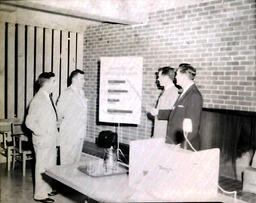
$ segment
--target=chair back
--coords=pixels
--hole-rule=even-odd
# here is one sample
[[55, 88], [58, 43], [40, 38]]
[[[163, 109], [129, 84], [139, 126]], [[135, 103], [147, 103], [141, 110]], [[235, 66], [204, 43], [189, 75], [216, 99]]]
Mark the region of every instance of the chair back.
[[31, 160], [33, 157], [28, 135], [29, 133], [23, 124], [19, 121], [13, 121], [11, 124], [11, 132], [13, 143], [14, 150], [13, 151], [13, 168], [14, 170], [16, 160], [21, 161], [22, 161], [23, 165], [22, 163], [23, 176], [25, 176], [26, 165], [26, 161], [29, 160]]
[[19, 153], [22, 153], [22, 137], [20, 136], [24, 135], [23, 127], [22, 123], [21, 123], [18, 121], [11, 123], [11, 134], [13, 138], [13, 146], [17, 149]]
[[11, 128], [11, 123], [14, 122], [18, 122], [18, 119], [16, 118], [11, 118], [7, 119], [0, 119], [0, 125], [1, 147], [2, 148], [5, 150], [7, 150], [7, 148], [11, 145], [12, 145]]
[[24, 134], [23, 127], [22, 123], [12, 123], [11, 126], [11, 131], [12, 135], [23, 135]]

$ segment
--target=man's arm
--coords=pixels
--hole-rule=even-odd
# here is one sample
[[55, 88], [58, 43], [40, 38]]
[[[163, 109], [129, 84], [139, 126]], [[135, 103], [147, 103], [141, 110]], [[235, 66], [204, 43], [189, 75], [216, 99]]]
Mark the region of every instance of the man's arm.
[[65, 116], [65, 111], [67, 107], [67, 104], [70, 99], [71, 99], [73, 98], [69, 97], [67, 90], [66, 91], [65, 89], [59, 97], [57, 101], [57, 105], [56, 107], [58, 115], [58, 119], [59, 125], [60, 125]]
[[201, 118], [202, 106], [203, 102], [201, 96], [198, 94], [193, 94], [190, 99], [187, 105], [186, 106], [185, 111], [184, 118], [188, 118], [191, 119], [192, 123], [192, 133], [189, 133], [188, 138], [190, 141], [194, 139], [198, 134], [200, 123]]
[[44, 116], [43, 109], [42, 105], [36, 101], [33, 100], [30, 105], [29, 107], [29, 111], [27, 116], [26, 119], [25, 123], [28, 128], [36, 135], [43, 135], [47, 134], [45, 126], [41, 126], [41, 121], [43, 114]]

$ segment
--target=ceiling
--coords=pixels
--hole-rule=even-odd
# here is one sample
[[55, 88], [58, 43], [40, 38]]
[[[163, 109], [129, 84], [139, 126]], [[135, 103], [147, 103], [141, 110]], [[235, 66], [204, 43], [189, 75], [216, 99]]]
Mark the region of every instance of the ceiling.
[[[90, 21], [95, 22], [105, 22], [125, 24], [132, 24], [145, 23], [147, 20], [148, 13], [156, 11], [179, 7], [202, 2], [208, 1], [210, 0], [16, 0], [18, 1], [13, 0], [11, 1], [0, 1], [0, 4], [7, 6], [14, 6], [17, 8], [43, 12], [52, 13], [67, 16], [84, 20], [90, 23]], [[10, 9], [9, 7], [5, 9]], [[1, 6], [0, 9], [1, 12]]]

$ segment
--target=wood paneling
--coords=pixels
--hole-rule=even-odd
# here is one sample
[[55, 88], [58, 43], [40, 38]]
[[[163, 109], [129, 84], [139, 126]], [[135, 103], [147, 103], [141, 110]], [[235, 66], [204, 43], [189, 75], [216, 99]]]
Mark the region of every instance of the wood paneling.
[[37, 27], [36, 30], [36, 60], [35, 75], [35, 79], [37, 80], [39, 75], [43, 72], [43, 28]]
[[45, 50], [44, 48], [45, 60], [44, 71], [47, 72], [51, 72], [52, 70], [52, 60], [51, 62], [52, 58], [51, 59], [52, 55], [52, 30], [50, 29], [45, 29]]
[[2, 23], [1, 21], [0, 26], [0, 118], [5, 118], [5, 23]]
[[62, 49], [61, 50], [61, 81], [61, 93], [67, 86], [68, 69], [68, 32], [66, 31], [62, 31], [61, 44]]
[[33, 96], [34, 88], [34, 80], [35, 82], [34, 75], [34, 54], [35, 56], [34, 45], [35, 41], [34, 36], [35, 28], [32, 26], [27, 26], [27, 55], [26, 62], [27, 60], [26, 75], [26, 106], [27, 108]]
[[[256, 142], [255, 144], [256, 136], [255, 130], [256, 118], [255, 112], [253, 115], [248, 112], [247, 113], [238, 111], [226, 110], [222, 110], [204, 109], [202, 115], [201, 123], [200, 127], [201, 145], [201, 149], [219, 148], [221, 151], [220, 161], [223, 168], [230, 168], [224, 171], [226, 173], [220, 175], [226, 176], [234, 178], [235, 170], [236, 169], [235, 164], [237, 158], [241, 157], [242, 154], [248, 151], [256, 148]], [[232, 165], [228, 165], [231, 161]]]
[[69, 55], [69, 76], [71, 72], [76, 69], [76, 33], [72, 33], [71, 31], [69, 39], [70, 44]]
[[17, 95], [17, 117], [22, 120], [23, 120], [24, 116], [25, 106], [25, 65], [25, 26], [23, 25], [18, 25], [18, 39], [17, 54], [18, 52], [17, 63], [17, 86], [18, 90]]
[[8, 91], [7, 98], [7, 116], [8, 118], [12, 118], [15, 117], [15, 25], [13, 24], [8, 24], [8, 33], [7, 42], [8, 50], [7, 68], [7, 93]]
[[[60, 31], [58, 30], [54, 30], [53, 33], [53, 65], [53, 72], [55, 73], [56, 79], [57, 84], [59, 84], [60, 78]], [[57, 87], [55, 92], [53, 94], [53, 99], [56, 103], [56, 101], [59, 95], [59, 87]]]
[[[77, 46], [77, 42], [83, 44], [81, 36], [74, 32], [64, 31], [18, 24], [14, 24], [1, 22], [0, 25], [0, 108], [0, 118], [11, 118], [15, 116], [23, 120], [28, 106], [35, 93], [35, 83], [39, 76], [43, 71], [47, 72], [51, 71], [55, 73], [58, 86], [54, 95], [55, 102], [61, 91], [67, 87], [67, 80], [70, 72], [76, 69], [77, 64], [81, 64], [82, 54], [81, 45]], [[79, 40], [76, 36], [80, 36]]]

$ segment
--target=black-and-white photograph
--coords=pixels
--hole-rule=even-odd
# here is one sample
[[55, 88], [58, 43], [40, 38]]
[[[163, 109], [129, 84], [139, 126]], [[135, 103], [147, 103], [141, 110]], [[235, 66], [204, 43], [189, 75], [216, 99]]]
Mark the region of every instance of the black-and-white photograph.
[[32, 203], [36, 202], [51, 203], [142, 202], [191, 202], [256, 203], [256, 4], [256, 0], [0, 0], [0, 203]]

